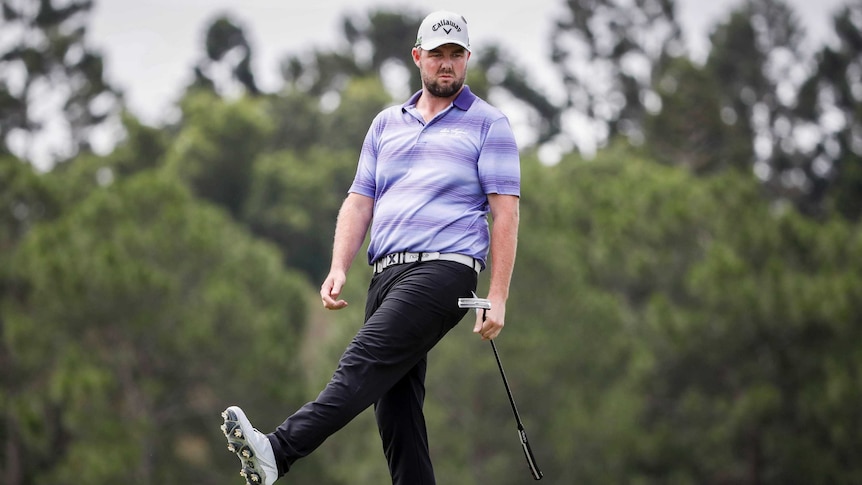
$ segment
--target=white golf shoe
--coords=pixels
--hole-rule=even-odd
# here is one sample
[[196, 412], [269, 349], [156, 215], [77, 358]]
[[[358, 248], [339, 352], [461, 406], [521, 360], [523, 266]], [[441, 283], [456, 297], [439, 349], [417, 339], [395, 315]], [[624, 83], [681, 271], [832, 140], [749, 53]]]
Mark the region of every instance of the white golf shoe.
[[272, 485], [278, 477], [277, 467], [271, 444], [266, 436], [253, 427], [243, 411], [237, 406], [230, 406], [222, 414], [224, 422], [221, 428], [228, 442], [228, 450], [237, 455], [241, 461], [242, 468], [240, 474], [246, 481], [247, 485]]

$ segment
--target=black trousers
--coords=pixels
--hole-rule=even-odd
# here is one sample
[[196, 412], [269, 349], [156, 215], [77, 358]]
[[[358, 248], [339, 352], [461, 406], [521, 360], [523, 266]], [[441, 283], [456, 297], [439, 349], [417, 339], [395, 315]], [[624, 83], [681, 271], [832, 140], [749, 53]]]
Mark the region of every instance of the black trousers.
[[361, 412], [373, 404], [380, 435], [394, 485], [427, 485], [435, 483], [429, 452], [423, 409], [425, 393], [424, 383], [428, 353], [444, 335], [462, 319], [467, 310], [457, 307], [457, 298], [470, 296], [477, 286], [477, 275], [474, 270], [457, 262], [443, 261], [431, 261], [392, 266], [372, 278], [366, 305], [365, 323], [346, 349], [331, 380], [315, 400], [304, 405], [268, 436], [272, 444], [280, 476], [286, 473], [296, 460], [309, 454]]

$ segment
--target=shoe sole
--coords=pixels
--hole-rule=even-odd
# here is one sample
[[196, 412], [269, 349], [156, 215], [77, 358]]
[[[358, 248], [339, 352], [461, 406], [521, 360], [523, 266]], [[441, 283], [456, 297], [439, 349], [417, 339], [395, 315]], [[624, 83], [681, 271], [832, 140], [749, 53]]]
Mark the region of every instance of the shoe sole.
[[228, 450], [239, 458], [242, 466], [240, 474], [246, 481], [246, 485], [261, 485], [265, 484], [265, 474], [258, 462], [251, 447], [248, 444], [240, 426], [238, 417], [234, 411], [228, 409], [222, 412], [222, 416], [224, 423], [221, 427], [228, 444]]

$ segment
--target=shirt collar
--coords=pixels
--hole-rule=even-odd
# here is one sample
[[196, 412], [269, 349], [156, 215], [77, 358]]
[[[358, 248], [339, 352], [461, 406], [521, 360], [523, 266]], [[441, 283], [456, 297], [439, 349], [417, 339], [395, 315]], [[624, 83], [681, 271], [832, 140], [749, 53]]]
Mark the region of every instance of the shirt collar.
[[[477, 98], [470, 90], [469, 86], [465, 85], [452, 104], [459, 109], [466, 111], [470, 108]], [[415, 106], [423, 91], [419, 90], [411, 96], [411, 97], [406, 103], [402, 105], [402, 111], [406, 111], [407, 109]]]

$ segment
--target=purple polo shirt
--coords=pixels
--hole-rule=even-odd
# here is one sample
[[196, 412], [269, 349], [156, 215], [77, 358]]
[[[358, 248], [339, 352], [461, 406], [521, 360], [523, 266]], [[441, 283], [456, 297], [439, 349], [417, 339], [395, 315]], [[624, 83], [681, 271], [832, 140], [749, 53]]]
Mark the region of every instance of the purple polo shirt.
[[387, 254], [398, 252], [433, 252], [466, 254], [480, 260], [484, 267], [490, 244], [487, 194], [520, 195], [520, 170], [518, 149], [508, 119], [500, 111], [474, 95], [466, 85], [451, 105], [426, 124], [415, 107], [422, 91], [415, 93], [406, 104], [385, 109], [374, 119], [363, 143], [355, 179], [348, 191], [374, 198], [374, 210], [367, 262], [373, 263]]

